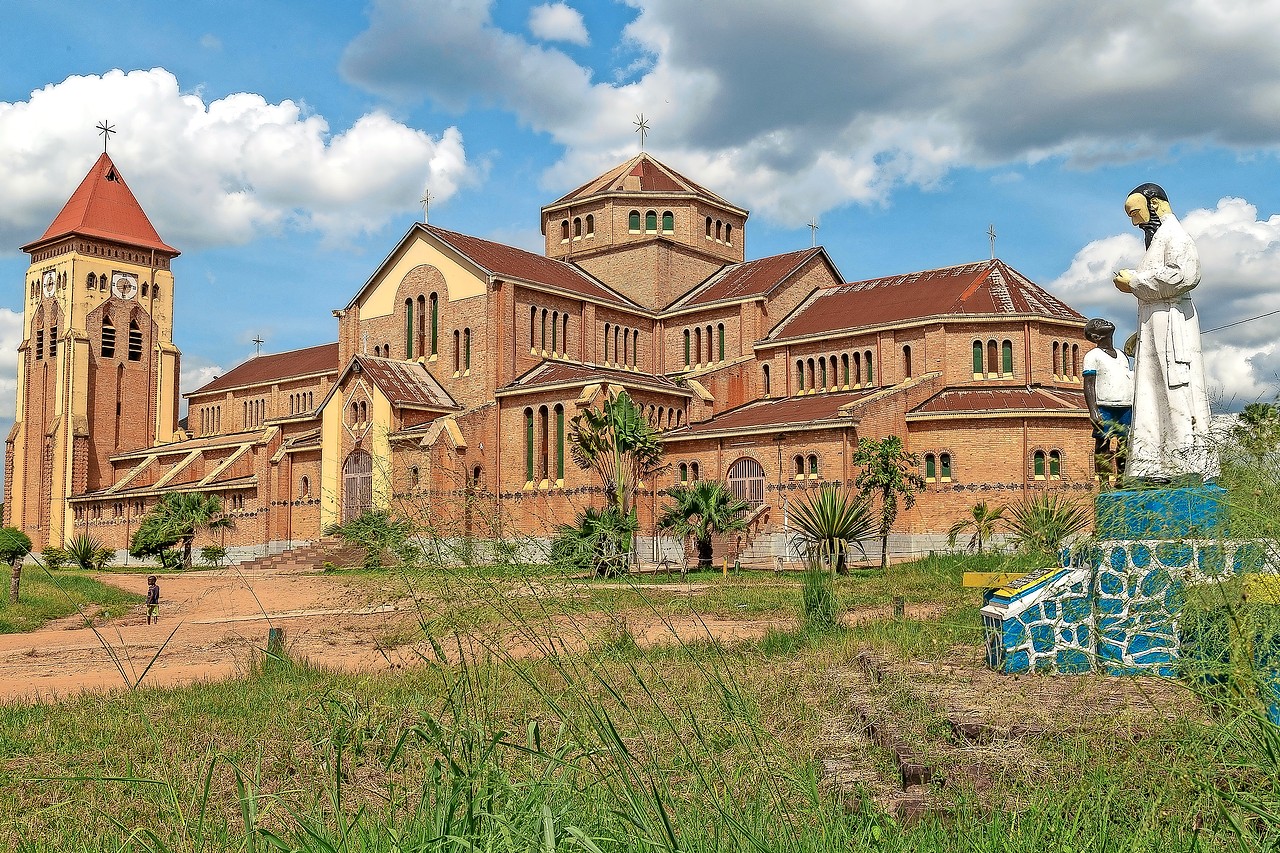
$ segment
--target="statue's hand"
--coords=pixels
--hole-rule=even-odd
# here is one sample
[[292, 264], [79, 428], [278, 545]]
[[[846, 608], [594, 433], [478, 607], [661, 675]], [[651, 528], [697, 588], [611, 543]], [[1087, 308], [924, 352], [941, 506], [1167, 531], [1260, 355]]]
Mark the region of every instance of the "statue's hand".
[[1131, 283], [1132, 279], [1133, 271], [1125, 269], [1116, 273], [1113, 279], [1113, 283], [1118, 290], [1127, 293], [1132, 293]]

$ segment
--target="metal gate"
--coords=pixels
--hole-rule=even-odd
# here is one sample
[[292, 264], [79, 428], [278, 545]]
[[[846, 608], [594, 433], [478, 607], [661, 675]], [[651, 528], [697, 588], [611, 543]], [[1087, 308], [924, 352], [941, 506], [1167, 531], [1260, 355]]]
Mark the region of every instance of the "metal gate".
[[745, 457], [733, 462], [728, 471], [728, 485], [735, 497], [747, 501], [752, 511], [764, 504], [765, 473], [762, 465], [756, 459]]
[[372, 509], [372, 455], [363, 450], [355, 450], [347, 458], [343, 467], [343, 499], [342, 516], [344, 523]]

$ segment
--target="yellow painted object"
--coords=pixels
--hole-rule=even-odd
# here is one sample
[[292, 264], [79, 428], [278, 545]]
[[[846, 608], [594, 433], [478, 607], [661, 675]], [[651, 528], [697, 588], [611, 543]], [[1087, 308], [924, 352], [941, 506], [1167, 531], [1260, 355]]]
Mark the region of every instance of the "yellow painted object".
[[1268, 604], [1280, 604], [1280, 575], [1255, 573], [1243, 575], [1243, 588], [1244, 596], [1247, 601]]
[[988, 588], [998, 588], [1006, 586], [1026, 574], [1025, 572], [963, 572], [963, 587]]

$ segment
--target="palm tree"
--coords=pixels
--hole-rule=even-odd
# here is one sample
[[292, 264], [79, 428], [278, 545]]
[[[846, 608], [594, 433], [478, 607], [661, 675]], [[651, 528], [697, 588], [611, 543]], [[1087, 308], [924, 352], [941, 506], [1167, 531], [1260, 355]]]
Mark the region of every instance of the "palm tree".
[[161, 555], [173, 545], [182, 543], [182, 568], [189, 571], [192, 566], [192, 548], [195, 537], [200, 531], [231, 528], [235, 525], [232, 519], [224, 516], [222, 502], [217, 496], [195, 493], [166, 493], [142, 520], [131, 542], [130, 552], [140, 556], [150, 554]]
[[1091, 514], [1088, 508], [1080, 502], [1050, 493], [1041, 493], [1023, 501], [1012, 508], [1007, 522], [1021, 551], [1055, 556], [1066, 540], [1085, 529], [1090, 524]]
[[10, 603], [17, 604], [19, 600], [19, 592], [22, 562], [33, 546], [30, 538], [18, 528], [4, 527], [0, 529], [0, 559], [11, 564], [11, 579], [9, 599]]
[[829, 563], [834, 573], [847, 574], [846, 554], [848, 543], [867, 538], [875, 532], [877, 526], [871, 515], [868, 502], [865, 497], [855, 498], [832, 484], [796, 503], [791, 518], [812, 551], [816, 551], [821, 559]]
[[390, 552], [403, 562], [411, 562], [415, 554], [414, 536], [417, 531], [411, 522], [397, 517], [385, 509], [369, 510], [342, 523], [329, 524], [324, 531], [326, 535], [337, 536], [349, 544], [364, 551], [364, 569], [375, 570], [383, 567], [383, 554]]
[[607, 397], [600, 411], [586, 409], [570, 421], [571, 457], [582, 470], [594, 469], [599, 476], [608, 502], [616, 508], [619, 517], [630, 516], [639, 482], [656, 470], [663, 454], [663, 445], [660, 435], [645, 420], [640, 410], [625, 391]]
[[549, 558], [554, 565], [575, 572], [590, 571], [601, 577], [613, 577], [626, 572], [626, 556], [638, 527], [638, 521], [634, 512], [626, 516], [619, 516], [615, 507], [611, 505], [601, 509], [587, 507], [578, 515], [576, 524], [564, 524], [558, 528], [552, 543]]
[[915, 493], [924, 488], [924, 480], [917, 470], [919, 455], [906, 451], [899, 436], [889, 436], [879, 441], [863, 438], [859, 442], [853, 461], [864, 469], [856, 476], [855, 484], [865, 499], [875, 494], [880, 500], [881, 569], [887, 569], [888, 536], [898, 513], [899, 498], [904, 508], [909, 509], [915, 504]]
[[699, 569], [711, 568], [714, 535], [744, 530], [747, 525], [745, 513], [749, 508], [748, 502], [737, 497], [720, 482], [713, 480], [699, 480], [690, 485], [671, 487], [666, 494], [675, 502], [666, 506], [658, 524], [659, 529], [666, 530], [684, 538], [692, 538], [695, 544]]
[[1003, 520], [1003, 508], [989, 508], [985, 501], [979, 501], [970, 509], [970, 516], [959, 520], [952, 525], [948, 532], [948, 547], [954, 547], [957, 539], [961, 534], [971, 530], [972, 534], [966, 547], [970, 550], [976, 550], [979, 555], [984, 552], [984, 541], [990, 541], [995, 531], [996, 523]]

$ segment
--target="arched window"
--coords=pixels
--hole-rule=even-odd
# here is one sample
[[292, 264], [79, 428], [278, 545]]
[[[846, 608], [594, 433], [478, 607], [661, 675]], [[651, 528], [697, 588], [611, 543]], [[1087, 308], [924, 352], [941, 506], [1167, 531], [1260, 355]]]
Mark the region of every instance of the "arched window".
[[678, 467], [678, 479], [681, 484], [684, 484], [688, 482], [688, 464], [681, 462]]
[[747, 501], [751, 510], [760, 507], [764, 501], [765, 475], [763, 466], [752, 457], [741, 457], [728, 468], [727, 478], [730, 489], [738, 499]]
[[705, 234], [706, 238], [711, 239], [713, 236], [712, 226], [713, 221], [711, 217], [706, 217], [706, 227]]
[[1059, 376], [1060, 358], [1060, 344], [1055, 341], [1052, 345], [1052, 350], [1051, 363], [1052, 371], [1055, 376]]
[[865, 369], [865, 378], [866, 384], [870, 385], [874, 384], [874, 377], [872, 355], [872, 350], [867, 350], [864, 357]]
[[568, 242], [570, 237], [568, 220], [563, 220], [561, 224], [561, 238], [562, 242]]
[[620, 326], [614, 326], [613, 345], [613, 358], [615, 363], [620, 363], [621, 353], [621, 340], [622, 330]]
[[903, 354], [903, 362], [904, 378], [911, 378], [913, 374], [911, 353], [911, 349], [909, 345], [904, 345], [902, 350]]
[[983, 346], [981, 341], [975, 340], [973, 343], [973, 357], [972, 361], [974, 378], [981, 378], [983, 374]]
[[544, 354], [547, 350], [547, 328], [548, 312], [545, 308], [541, 310], [540, 337], [540, 343], [539, 348]]
[[88, 274], [86, 281], [86, 286], [88, 290], [92, 291], [97, 289], [97, 276], [92, 272]]
[[1045, 453], [1041, 450], [1036, 450], [1033, 454], [1033, 474], [1035, 479], [1040, 480], [1045, 479], [1046, 467], [1046, 462]]
[[563, 405], [557, 403], [555, 407], [556, 445], [556, 480], [563, 482], [565, 475], [565, 411]]
[[718, 353], [718, 360], [722, 362], [725, 360], [725, 327], [723, 323], [719, 323], [717, 327]]
[[702, 363], [702, 355], [703, 351], [702, 342], [702, 332], [700, 327], [694, 329], [695, 350], [697, 354], [698, 363]]
[[762, 396], [766, 397], [770, 396], [770, 366], [767, 364], [762, 364]]
[[662, 215], [662, 230], [664, 234], [671, 234], [674, 230], [674, 217], [672, 211], [665, 211]]
[[839, 375], [837, 369], [837, 358], [833, 355], [828, 358], [830, 371], [830, 383], [833, 388], [839, 384]]
[[700, 478], [699, 465], [696, 461], [691, 463], [690, 464], [690, 475], [693, 481], [698, 481]]
[[558, 352], [559, 346], [559, 312], [553, 312], [551, 320], [551, 352], [554, 354]]
[[539, 444], [539, 464], [538, 468], [541, 480], [550, 480], [550, 459], [549, 444], [550, 434], [549, 412], [546, 405], [539, 407], [539, 427], [540, 431]]
[[987, 346], [987, 374], [994, 377], [998, 372], [998, 346], [996, 340], [989, 340]]
[[569, 327], [569, 316], [567, 312], [562, 315], [561, 354], [567, 354], [568, 347]]
[[1003, 376], [1013, 376], [1013, 346], [1011, 340], [1004, 340], [1001, 345], [1001, 372]]
[[927, 482], [931, 482], [936, 481], [937, 472], [936, 467], [936, 458], [934, 454], [930, 453], [924, 455], [925, 471], [925, 478]]
[[691, 332], [689, 329], [685, 329], [683, 334], [684, 336], [684, 365], [688, 368], [691, 364]]
[[575, 217], [573, 221], [573, 239], [581, 239], [582, 235], [582, 221], [580, 217]]
[[413, 302], [411, 298], [407, 298], [404, 303], [405, 309], [405, 358], [409, 359], [413, 357], [414, 331]]
[[817, 377], [815, 361], [812, 357], [807, 362], [807, 377], [809, 390], [813, 391], [817, 389]]
[[939, 457], [939, 476], [941, 481], [949, 482], [952, 476], [951, 467], [951, 455], [948, 453], [942, 453]]
[[455, 329], [454, 334], [453, 361], [453, 371], [456, 375], [461, 372], [461, 336], [460, 331]]
[[116, 336], [115, 329], [109, 318], [104, 314], [102, 323], [101, 344], [101, 356], [104, 358], [113, 358], [115, 354]]
[[666, 412], [665, 406], [658, 406], [656, 412], [655, 427], [659, 430], [664, 430], [664, 419]]
[[310, 482], [309, 477], [305, 475], [301, 477], [299, 489], [299, 497], [305, 499], [311, 496]]
[[629, 231], [632, 233], [639, 233], [641, 226], [641, 217], [639, 212], [633, 209], [629, 214], [628, 220], [629, 226]]
[[537, 307], [531, 305], [530, 314], [529, 341], [529, 346], [532, 352], [536, 350]]
[[724, 242], [728, 245], [732, 245], [732, 225], [727, 223], [726, 223], [725, 227], [724, 238]]
[[645, 229], [646, 233], [656, 233], [658, 221], [656, 211], [650, 210], [645, 213]]
[[605, 322], [604, 329], [604, 363], [608, 364], [610, 360], [611, 324]]
[[825, 358], [819, 358], [817, 362], [819, 369], [819, 381], [815, 384], [815, 388], [822, 390], [826, 389], [828, 385], [827, 378], [827, 364]]
[[372, 457], [370, 453], [358, 448], [348, 456], [343, 465], [343, 502], [342, 513], [344, 521], [348, 521], [372, 510]]
[[817, 454], [811, 454], [808, 456], [809, 472], [809, 476], [817, 478], [819, 471], [819, 462]]
[[594, 215], [589, 214], [586, 217], [585, 223], [586, 227], [586, 236], [591, 238], [594, 234]]
[[851, 373], [850, 368], [850, 358], [848, 353], [843, 353], [841, 356], [842, 378], [842, 385], [846, 387], [850, 386]]
[[723, 225], [721, 220], [717, 220], [715, 224], [715, 239], [718, 243], [722, 241], [722, 231]]
[[632, 330], [632, 366], [638, 366], [639, 330]]
[[797, 360], [796, 363], [797, 390], [801, 392], [805, 391], [805, 382], [804, 365], [802, 360]]
[[464, 370], [469, 371], [471, 368], [471, 330], [466, 328], [463, 335], [464, 347], [464, 359], [463, 364]]
[[421, 356], [425, 355], [425, 349], [427, 338], [427, 321], [426, 300], [425, 296], [420, 294], [417, 298], [417, 323], [415, 347], [415, 356]]
[[854, 352], [853, 357], [854, 384], [859, 386], [863, 384], [862, 371], [862, 357], [860, 352]]
[[433, 292], [430, 296], [430, 355], [435, 357], [438, 353], [438, 326], [439, 304], [438, 294]]
[[622, 335], [622, 363], [624, 366], [629, 364], [631, 359], [630, 351], [631, 353], [631, 336], [629, 330], [625, 330]]
[[793, 457], [794, 476], [798, 479], [803, 477], [805, 472], [804, 465], [804, 459], [802, 455], [797, 455]]
[[1064, 342], [1061, 347], [1061, 370], [1060, 375], [1065, 378], [1071, 377], [1070, 365], [1071, 359], [1069, 345]]
[[1061, 453], [1057, 450], [1051, 450], [1048, 455], [1048, 473], [1049, 479], [1057, 480], [1061, 478]]
[[[143, 347], [142, 334], [136, 319], [131, 319], [129, 328], [128, 361], [141, 361]], [[53, 327], [50, 340], [50, 357], [56, 354], [56, 327]]]
[[1072, 370], [1071, 375], [1075, 378], [1080, 378], [1080, 348], [1078, 344], [1073, 344], [1071, 348], [1071, 362]]
[[705, 339], [706, 349], [706, 357], [705, 362], [709, 364], [714, 361], [713, 340], [713, 328], [709, 323], [706, 327], [706, 335]]
[[531, 483], [534, 478], [534, 414], [532, 408], [527, 408], [524, 410], [525, 422], [525, 444], [526, 482]]

